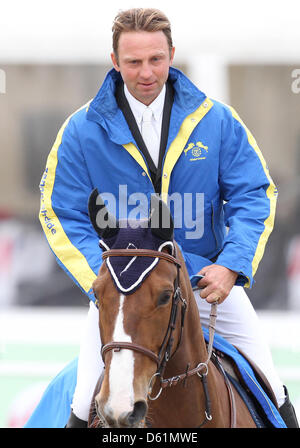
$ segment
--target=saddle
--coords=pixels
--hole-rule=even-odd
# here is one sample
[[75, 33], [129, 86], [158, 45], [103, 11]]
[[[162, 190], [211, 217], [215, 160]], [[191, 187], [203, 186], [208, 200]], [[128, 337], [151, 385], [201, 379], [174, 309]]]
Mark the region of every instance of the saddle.
[[[223, 374], [225, 381], [233, 385], [246, 405], [255, 422], [257, 427], [286, 427], [280, 415], [276, 398], [271, 386], [265, 376], [257, 365], [246, 355], [224, 339], [219, 334], [215, 334], [213, 346], [213, 355], [211, 359]], [[205, 340], [208, 345], [209, 340], [209, 334], [206, 328], [202, 327]]]
[[[211, 360], [222, 374], [227, 385], [231, 404], [231, 420], [235, 422], [235, 407], [231, 386], [233, 386], [242, 398], [250, 413], [255, 423], [258, 428], [272, 427], [259, 402], [255, 397], [245, 382], [235, 362], [231, 357], [220, 351], [214, 348]], [[237, 351], [244, 357], [251, 367], [260, 386], [278, 411], [278, 404], [274, 393], [267, 379], [259, 367], [240, 350]]]
[[[276, 408], [278, 410], [279, 410], [277, 401], [275, 395], [271, 386], [267, 379], [259, 367], [248, 357], [247, 357], [245, 353], [238, 349], [237, 349], [240, 354], [245, 358], [250, 365], [255, 374], [256, 377], [259, 383], [262, 387], [264, 391], [268, 396]], [[223, 367], [226, 373], [234, 379], [242, 384], [244, 384], [240, 373], [232, 359], [227, 355], [215, 349], [215, 353]]]

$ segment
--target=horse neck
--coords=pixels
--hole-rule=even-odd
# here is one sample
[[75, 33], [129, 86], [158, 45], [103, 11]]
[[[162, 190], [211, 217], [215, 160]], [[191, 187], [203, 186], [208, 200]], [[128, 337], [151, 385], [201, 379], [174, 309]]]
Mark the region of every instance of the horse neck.
[[205, 362], [207, 358], [207, 350], [206, 346], [200, 321], [199, 312], [193, 293], [192, 289], [190, 287], [191, 291], [188, 300], [188, 307], [186, 313], [181, 345], [181, 359], [180, 363], [186, 367], [187, 363], [194, 363]]
[[[181, 253], [177, 245], [177, 255], [181, 262], [180, 283], [182, 297], [187, 301], [187, 307], [181, 341], [178, 350], [180, 356], [173, 357], [177, 360], [175, 364], [179, 364], [185, 368], [188, 363], [195, 361], [200, 362], [205, 362], [207, 358], [207, 350], [206, 346], [200, 321], [199, 312], [189, 278], [189, 276]], [[180, 312], [178, 318], [180, 318]]]
[[[202, 383], [196, 374], [187, 379], [189, 387], [183, 387], [184, 382], [175, 386], [161, 394], [160, 400], [151, 402], [149, 410], [149, 415], [153, 416], [153, 427], [197, 427], [202, 420], [205, 413], [205, 400]], [[198, 309], [183, 260], [182, 259], [181, 278], [180, 285], [182, 297], [187, 301], [187, 307], [182, 335], [179, 345], [177, 340], [174, 346], [175, 352], [168, 362], [163, 377], [166, 378], [172, 378], [185, 373], [188, 370], [195, 368], [198, 364], [207, 360], [207, 352], [200, 321]], [[178, 309], [177, 325], [180, 324], [181, 309]]]

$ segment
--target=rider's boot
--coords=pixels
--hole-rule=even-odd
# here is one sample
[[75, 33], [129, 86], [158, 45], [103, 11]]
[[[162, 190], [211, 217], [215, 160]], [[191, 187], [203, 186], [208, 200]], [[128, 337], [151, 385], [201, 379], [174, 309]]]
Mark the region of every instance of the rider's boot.
[[287, 427], [290, 428], [299, 428], [299, 426], [294, 408], [291, 402], [290, 401], [288, 392], [286, 386], [284, 386], [285, 394], [286, 396], [284, 404], [279, 408], [279, 412]]
[[71, 413], [68, 421], [65, 427], [68, 428], [87, 428], [87, 421], [82, 420], [79, 418], [71, 411]]

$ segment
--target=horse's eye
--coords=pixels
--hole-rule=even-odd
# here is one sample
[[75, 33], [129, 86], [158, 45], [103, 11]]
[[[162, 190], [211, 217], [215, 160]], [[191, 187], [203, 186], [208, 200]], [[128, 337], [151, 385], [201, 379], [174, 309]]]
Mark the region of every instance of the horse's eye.
[[159, 295], [158, 302], [158, 306], [164, 305], [168, 303], [171, 298], [172, 294], [172, 292], [170, 291], [164, 291]]

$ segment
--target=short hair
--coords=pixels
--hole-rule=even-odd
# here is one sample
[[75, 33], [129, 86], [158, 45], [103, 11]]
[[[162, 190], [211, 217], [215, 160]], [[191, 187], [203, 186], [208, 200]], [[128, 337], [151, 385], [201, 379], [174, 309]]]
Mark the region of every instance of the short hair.
[[164, 13], [157, 9], [151, 8], [132, 8], [118, 13], [114, 20], [112, 29], [113, 33], [113, 51], [117, 58], [118, 54], [118, 47], [120, 36], [122, 32], [139, 31], [146, 31], [150, 32], [161, 31], [165, 34], [168, 43], [170, 54], [173, 47], [171, 32], [171, 26], [170, 22]]

